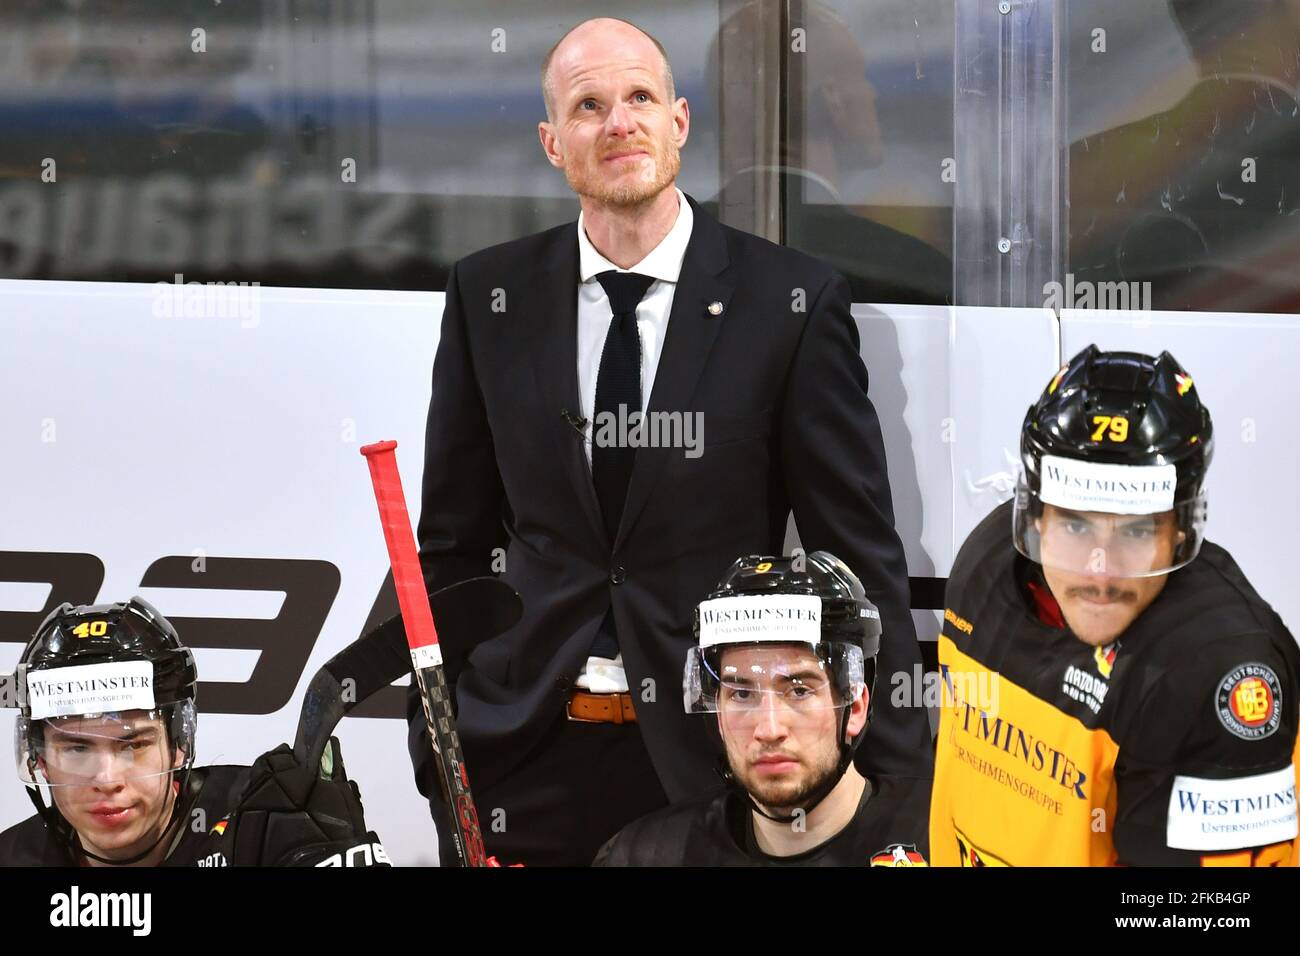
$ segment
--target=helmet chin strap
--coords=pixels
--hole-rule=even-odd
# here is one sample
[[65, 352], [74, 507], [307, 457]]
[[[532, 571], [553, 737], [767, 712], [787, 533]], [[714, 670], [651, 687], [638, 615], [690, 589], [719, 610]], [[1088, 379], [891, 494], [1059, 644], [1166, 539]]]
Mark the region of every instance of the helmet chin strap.
[[840, 756], [836, 772], [812, 792], [810, 800], [803, 801], [804, 805], [796, 808], [787, 816], [774, 815], [756, 801], [747, 789], [737, 779], [728, 764], [724, 753], [719, 771], [725, 782], [738, 791], [756, 813], [772, 822], [790, 823], [798, 819], [797, 814], [802, 813], [806, 819], [835, 788], [843, 778], [852, 762], [855, 748], [845, 741], [851, 708], [845, 707], [840, 726]]

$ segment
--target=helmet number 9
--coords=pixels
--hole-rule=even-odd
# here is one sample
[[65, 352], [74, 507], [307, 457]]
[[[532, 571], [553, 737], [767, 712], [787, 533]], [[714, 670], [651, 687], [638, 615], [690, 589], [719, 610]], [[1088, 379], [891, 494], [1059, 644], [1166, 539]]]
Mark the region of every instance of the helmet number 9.
[[1128, 439], [1129, 423], [1127, 417], [1119, 416], [1094, 415], [1091, 421], [1096, 427], [1091, 437], [1093, 441], [1098, 442], [1106, 440], [1118, 443], [1124, 442]]
[[75, 627], [72, 632], [77, 638], [84, 638], [88, 636], [93, 636], [97, 637], [104, 636], [107, 632], [108, 626], [108, 622], [103, 620], [99, 620], [91, 622], [83, 622]]

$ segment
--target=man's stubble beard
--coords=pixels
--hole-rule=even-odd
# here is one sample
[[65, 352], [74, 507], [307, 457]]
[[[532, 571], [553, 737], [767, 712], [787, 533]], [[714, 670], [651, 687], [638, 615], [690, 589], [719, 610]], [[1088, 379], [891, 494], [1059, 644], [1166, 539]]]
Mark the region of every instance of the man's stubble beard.
[[[676, 143], [669, 139], [661, 150], [651, 143], [640, 144], [652, 155], [639, 163], [634, 182], [609, 187], [598, 171], [585, 164], [566, 164], [564, 171], [568, 184], [576, 195], [593, 200], [608, 207], [625, 210], [648, 205], [665, 189], [674, 182], [680, 170], [680, 151]], [[644, 175], [646, 162], [654, 162], [654, 175], [647, 179]], [[599, 158], [594, 160], [598, 168], [604, 160]]]
[[730, 761], [733, 774], [756, 802], [772, 810], [794, 810], [802, 807], [834, 777], [838, 761], [838, 754], [818, 754], [817, 766], [803, 776], [802, 781], [790, 782], [763, 781], [757, 774], [747, 770], [737, 771], [737, 761]]

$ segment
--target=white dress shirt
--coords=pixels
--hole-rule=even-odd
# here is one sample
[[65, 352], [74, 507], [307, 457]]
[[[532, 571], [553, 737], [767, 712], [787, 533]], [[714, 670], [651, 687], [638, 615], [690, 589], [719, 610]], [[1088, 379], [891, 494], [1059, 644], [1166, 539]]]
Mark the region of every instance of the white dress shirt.
[[[589, 422], [594, 418], [596, 388], [601, 355], [612, 318], [612, 309], [603, 288], [595, 277], [605, 271], [634, 272], [655, 278], [637, 308], [637, 329], [641, 344], [641, 411], [645, 410], [650, 396], [666, 332], [676, 286], [693, 225], [693, 212], [678, 188], [679, 209], [676, 220], [665, 238], [639, 262], [629, 269], [620, 269], [598, 252], [586, 234], [583, 214], [578, 219], [579, 270], [580, 280], [577, 313], [577, 366], [582, 415]], [[589, 466], [591, 461], [590, 424], [585, 449]]]
[[[577, 316], [577, 366], [582, 418], [589, 420], [584, 445], [589, 467], [591, 462], [591, 435], [594, 430], [595, 398], [600, 361], [612, 317], [612, 309], [603, 288], [595, 277], [605, 271], [634, 272], [655, 278], [636, 310], [637, 328], [641, 346], [641, 411], [645, 411], [652, 389], [666, 333], [677, 282], [693, 226], [693, 212], [680, 189], [676, 189], [679, 205], [676, 220], [665, 238], [641, 260], [629, 269], [621, 269], [598, 252], [586, 234], [584, 216], [580, 213], [578, 221], [579, 277]], [[612, 660], [591, 656], [574, 684], [578, 687], [597, 693], [624, 693], [629, 690], [620, 655]]]

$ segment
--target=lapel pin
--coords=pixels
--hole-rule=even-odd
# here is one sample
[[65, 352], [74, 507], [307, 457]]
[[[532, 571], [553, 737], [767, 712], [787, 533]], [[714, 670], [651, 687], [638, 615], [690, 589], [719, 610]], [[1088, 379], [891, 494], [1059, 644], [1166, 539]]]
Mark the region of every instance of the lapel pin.
[[723, 304], [719, 301], [712, 301], [708, 307], [708, 311], [711, 315], [716, 316], [722, 313], [723, 309]]

